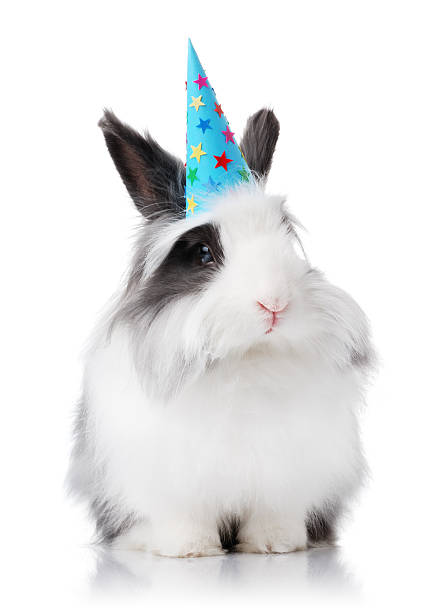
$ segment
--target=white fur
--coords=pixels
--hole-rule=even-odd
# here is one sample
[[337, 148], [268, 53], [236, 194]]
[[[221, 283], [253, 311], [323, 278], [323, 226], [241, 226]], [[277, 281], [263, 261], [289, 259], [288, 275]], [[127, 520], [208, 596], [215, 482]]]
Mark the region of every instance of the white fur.
[[[240, 517], [239, 550], [250, 552], [286, 552], [305, 548], [307, 542], [305, 520], [308, 511], [330, 504], [343, 504], [361, 483], [364, 467], [356, 417], [365, 381], [365, 369], [352, 364], [352, 354], [369, 352], [367, 323], [361, 310], [347, 294], [329, 284], [320, 273], [310, 271], [309, 263], [296, 254], [293, 235], [288, 235], [286, 223], [280, 223], [285, 208], [280, 198], [265, 197], [261, 191], [242, 189], [216, 201], [212, 213], [168, 225], [147, 256], [147, 277], [161, 262], [178, 236], [193, 225], [212, 219], [219, 223], [226, 264], [202, 294], [179, 299], [160, 314], [144, 335], [120, 321], [109, 335], [110, 317], [100, 325], [86, 360], [85, 397], [87, 408], [86, 447], [72, 467], [72, 477], [90, 498], [95, 493], [114, 502], [125, 514], [132, 513], [141, 520], [116, 540], [116, 546], [147, 549], [162, 555], [180, 556], [222, 554], [217, 526], [224, 517], [234, 515]], [[273, 331], [268, 334], [269, 318], [256, 301], [289, 304]], [[182, 367], [183, 376], [174, 375]]]

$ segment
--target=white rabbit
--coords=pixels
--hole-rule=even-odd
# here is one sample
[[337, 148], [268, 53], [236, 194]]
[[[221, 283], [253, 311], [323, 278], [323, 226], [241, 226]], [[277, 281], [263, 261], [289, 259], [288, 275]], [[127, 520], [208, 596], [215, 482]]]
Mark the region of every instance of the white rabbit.
[[184, 164], [167, 153], [147, 135], [141, 136], [107, 111], [100, 124], [114, 162], [143, 219], [127, 284], [97, 329], [87, 355], [83, 395], [76, 425], [76, 437], [69, 476], [72, 489], [89, 502], [99, 538], [113, 546], [147, 550], [166, 556], [197, 556], [222, 554], [227, 550], [262, 553], [286, 553], [334, 538], [336, 519], [363, 480], [365, 465], [359, 437], [357, 414], [373, 359], [367, 322], [359, 306], [344, 292], [334, 286], [299, 253], [295, 222], [281, 197], [269, 197], [262, 192], [280, 129], [273, 112], [263, 109], [249, 119], [241, 145], [249, 167], [262, 180], [218, 195], [210, 212], [184, 218]]

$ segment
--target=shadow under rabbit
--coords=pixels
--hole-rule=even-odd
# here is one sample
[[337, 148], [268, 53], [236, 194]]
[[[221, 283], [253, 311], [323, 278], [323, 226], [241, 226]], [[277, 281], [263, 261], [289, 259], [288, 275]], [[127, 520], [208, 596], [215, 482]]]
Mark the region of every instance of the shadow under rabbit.
[[335, 596], [357, 600], [361, 593], [361, 588], [343, 558], [341, 549], [335, 546], [310, 549], [289, 554], [273, 555], [230, 553], [223, 556], [180, 559], [154, 556], [144, 552], [117, 550], [106, 547], [98, 547], [94, 549], [96, 566], [91, 581], [91, 593], [97, 597], [155, 595], [172, 598], [179, 596], [207, 597], [227, 594], [232, 595], [268, 595], [294, 597], [307, 595], [312, 597], [327, 595], [331, 598]]

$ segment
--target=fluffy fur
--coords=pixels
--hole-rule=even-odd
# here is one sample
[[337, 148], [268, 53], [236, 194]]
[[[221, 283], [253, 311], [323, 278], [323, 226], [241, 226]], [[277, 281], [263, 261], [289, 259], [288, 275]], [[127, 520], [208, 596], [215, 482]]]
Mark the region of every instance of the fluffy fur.
[[[335, 287], [301, 255], [294, 223], [282, 198], [266, 196], [261, 185], [249, 185], [216, 197], [211, 212], [186, 219], [179, 211], [179, 167], [170, 155], [165, 169], [154, 171], [146, 140], [108, 114], [102, 124], [115, 163], [145, 219], [137, 241], [128, 283], [98, 326], [87, 354], [83, 396], [76, 424], [76, 442], [70, 470], [70, 486], [90, 504], [100, 538], [119, 547], [138, 548], [169, 556], [222, 555], [226, 549], [260, 553], [280, 553], [303, 549], [309, 544], [332, 540], [337, 516], [361, 483], [365, 468], [358, 431], [357, 414], [372, 359], [367, 322], [359, 306], [343, 291]], [[261, 111], [267, 115], [249, 122], [245, 138], [251, 161], [265, 177], [269, 169], [279, 126], [271, 111]], [[171, 184], [164, 187], [167, 199], [159, 209], [151, 198], [162, 177]], [[200, 262], [200, 245], [207, 245], [214, 257], [208, 265]], [[157, 145], [156, 165], [164, 165], [163, 150]], [[131, 140], [134, 152], [119, 145]]]

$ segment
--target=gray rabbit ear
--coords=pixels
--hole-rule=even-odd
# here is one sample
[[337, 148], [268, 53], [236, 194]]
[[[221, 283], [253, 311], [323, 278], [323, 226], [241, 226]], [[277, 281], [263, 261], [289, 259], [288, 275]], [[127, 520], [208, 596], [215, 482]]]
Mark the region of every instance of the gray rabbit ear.
[[111, 111], [106, 110], [104, 115], [99, 124], [103, 132], [108, 150], [123, 181], [138, 210], [150, 220], [166, 215], [184, 216], [185, 210], [184, 190], [186, 181], [184, 164], [159, 146], [147, 132], [144, 137], [127, 125], [122, 123]]
[[248, 165], [252, 172], [262, 179], [266, 179], [271, 167], [273, 155], [279, 135], [280, 128], [280, 124], [273, 111], [269, 109], [263, 108], [248, 118], [246, 126], [240, 146]]

